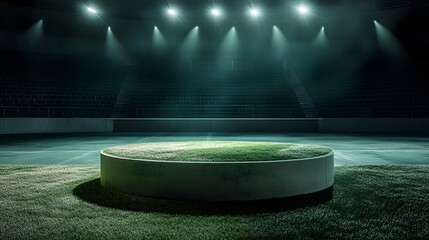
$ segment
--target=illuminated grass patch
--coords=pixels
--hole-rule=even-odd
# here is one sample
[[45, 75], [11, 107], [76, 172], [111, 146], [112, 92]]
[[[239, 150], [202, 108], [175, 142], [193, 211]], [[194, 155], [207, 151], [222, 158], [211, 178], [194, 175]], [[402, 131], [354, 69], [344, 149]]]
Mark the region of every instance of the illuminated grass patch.
[[167, 142], [149, 143], [125, 145], [104, 149], [105, 153], [116, 156], [134, 159], [159, 160], [178, 161], [205, 161], [209, 162], [218, 161], [261, 161], [284, 160], [288, 160], [314, 157], [324, 155], [330, 153], [331, 149], [325, 147], [310, 145], [295, 144], [267, 142], [209, 141], [200, 141], [198, 142]]

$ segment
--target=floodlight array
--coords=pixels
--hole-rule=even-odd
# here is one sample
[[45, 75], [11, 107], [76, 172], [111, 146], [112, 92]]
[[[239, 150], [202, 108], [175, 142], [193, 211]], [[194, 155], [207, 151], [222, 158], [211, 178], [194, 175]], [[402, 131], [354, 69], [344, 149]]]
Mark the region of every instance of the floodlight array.
[[[178, 18], [185, 13], [177, 8], [172, 6], [167, 6], [164, 11], [167, 17], [174, 18]], [[256, 6], [252, 6], [247, 9], [247, 13], [250, 17], [254, 19], [258, 19], [262, 17], [262, 13], [260, 9]], [[213, 18], [219, 18], [223, 16], [224, 12], [221, 8], [217, 6], [212, 6], [209, 11], [209, 15]], [[299, 15], [304, 16], [308, 15], [311, 13], [310, 9], [307, 5], [303, 4], [301, 4], [296, 6], [296, 10]], [[100, 13], [99, 10], [92, 6], [87, 6], [86, 9], [87, 12], [92, 15], [97, 15]]]

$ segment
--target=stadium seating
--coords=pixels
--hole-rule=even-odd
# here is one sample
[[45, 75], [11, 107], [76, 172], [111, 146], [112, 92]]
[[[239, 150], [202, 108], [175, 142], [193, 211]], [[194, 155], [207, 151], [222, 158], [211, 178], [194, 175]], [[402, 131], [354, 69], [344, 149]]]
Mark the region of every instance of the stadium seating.
[[200, 117], [213, 118], [239, 118], [304, 117], [303, 112], [297, 102], [294, 92], [284, 77], [282, 68], [271, 65], [271, 69], [254, 67], [235, 69], [224, 63], [225, 68], [219, 71], [219, 65], [212, 67], [195, 68], [189, 69], [185, 67], [171, 75], [161, 70], [148, 72], [135, 70], [132, 80], [133, 82], [132, 117], [147, 118], [151, 117], [196, 118]]
[[[52, 58], [47, 60], [43, 58], [44, 63], [39, 66], [31, 66], [21, 63], [10, 63], [1, 67], [0, 76], [0, 86], [1, 90], [0, 101], [0, 115], [3, 117], [109, 117], [123, 80], [122, 73], [104, 69], [104, 65], [92, 64], [82, 59], [75, 59], [70, 63], [64, 64], [52, 64], [57, 60]], [[39, 61], [41, 56], [37, 56]]]
[[[187, 61], [168, 60], [143, 62], [133, 66], [117, 66], [99, 59], [84, 59], [80, 57], [60, 56], [29, 53], [23, 54], [9, 53], [3, 55], [0, 68], [0, 117], [46, 117], [53, 118], [70, 117], [89, 118], [112, 117], [147, 118], [305, 118], [303, 103], [298, 101], [296, 90], [292, 85], [287, 72], [283, 70], [282, 62], [265, 60], [251, 61], [241, 59], [216, 61], [209, 60]], [[429, 117], [429, 84], [425, 79], [429, 74], [420, 72], [407, 68], [398, 68], [379, 71], [364, 71], [351, 77], [339, 75], [334, 72], [294, 71], [310, 97], [320, 117], [365, 117]]]
[[362, 117], [366, 118], [383, 117], [429, 117], [429, 96], [427, 93], [429, 89], [429, 83], [422, 76], [429, 76], [423, 73], [417, 74], [415, 70], [405, 69], [391, 69], [388, 71], [384, 71], [380, 73], [372, 72], [363, 74], [358, 78], [339, 77], [324, 73], [313, 73], [305, 72], [300, 74], [301, 78], [304, 83], [320, 113], [324, 117]]

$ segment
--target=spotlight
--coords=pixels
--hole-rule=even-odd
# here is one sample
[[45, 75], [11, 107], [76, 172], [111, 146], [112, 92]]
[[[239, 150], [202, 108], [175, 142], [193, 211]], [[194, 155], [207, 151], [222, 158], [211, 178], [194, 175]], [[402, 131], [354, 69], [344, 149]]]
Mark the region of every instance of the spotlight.
[[216, 17], [220, 17], [222, 14], [221, 10], [218, 8], [212, 8], [210, 12], [212, 16]]
[[309, 13], [309, 9], [308, 6], [307, 6], [303, 4], [298, 6], [297, 5], [297, 10], [300, 15], [307, 15]]
[[167, 10], [167, 14], [173, 17], [176, 16], [178, 15], [176, 14], [178, 14], [176, 9], [172, 8], [170, 8]]
[[87, 7], [87, 11], [91, 13], [92, 14], [97, 14], [98, 12], [95, 8], [91, 7]]
[[249, 13], [252, 17], [256, 18], [260, 16], [260, 12], [259, 9], [255, 8], [251, 8], [249, 11]]

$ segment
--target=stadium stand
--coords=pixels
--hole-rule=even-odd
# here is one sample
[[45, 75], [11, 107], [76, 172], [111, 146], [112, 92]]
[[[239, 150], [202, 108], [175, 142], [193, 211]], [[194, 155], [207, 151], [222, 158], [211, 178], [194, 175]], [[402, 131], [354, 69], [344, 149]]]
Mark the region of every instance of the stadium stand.
[[428, 73], [418, 73], [414, 70], [407, 68], [397, 68], [382, 72], [372, 71], [361, 74], [358, 78], [344, 78], [325, 73], [301, 73], [301, 78], [310, 94], [318, 109], [321, 116], [338, 118], [351, 117], [369, 118], [402, 117], [408, 118], [413, 117], [429, 117], [429, 96], [427, 93], [429, 89], [429, 84], [427, 80]]
[[221, 62], [215, 62], [207, 61], [205, 65], [196, 66], [191, 63], [185, 63], [177, 67], [178, 71], [172, 74], [161, 69], [155, 69], [149, 72], [136, 70], [132, 72], [129, 81], [133, 82], [132, 105], [131, 117], [145, 118], [156, 116], [179, 118], [196, 118], [200, 117], [211, 118], [266, 118], [277, 117], [288, 118], [305, 117], [297, 101], [294, 92], [284, 75], [280, 62], [264, 65], [253, 62], [251, 67], [245, 60], [226, 60]]
[[408, 68], [403, 68], [363, 71], [351, 79], [331, 72], [285, 70], [281, 61], [232, 59], [216, 61], [211, 60], [181, 61], [175, 59], [143, 62], [138, 65], [119, 67], [104, 60], [46, 54], [26, 53], [2, 53], [3, 57], [0, 69], [0, 117], [60, 118], [64, 117], [81, 118], [232, 118], [293, 118], [318, 117], [337, 118], [358, 117], [363, 118], [386, 117], [429, 117], [429, 105], [427, 74]]
[[[25, 62], [16, 61], [17, 55], [10, 55], [9, 62], [2, 65], [0, 73], [0, 85], [1, 89], [0, 106], [0, 113], [2, 117], [46, 117], [50, 118], [63, 117], [109, 117], [114, 104], [123, 79], [121, 71], [108, 67], [103, 63], [93, 63], [85, 59], [79, 58], [69, 58], [65, 61], [63, 57], [32, 54], [27, 54], [24, 59], [37, 59], [37, 64], [29, 64]], [[55, 68], [52, 67], [54, 62]]]

